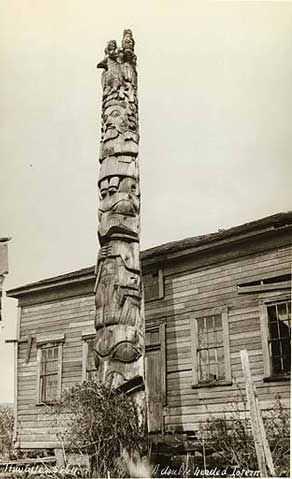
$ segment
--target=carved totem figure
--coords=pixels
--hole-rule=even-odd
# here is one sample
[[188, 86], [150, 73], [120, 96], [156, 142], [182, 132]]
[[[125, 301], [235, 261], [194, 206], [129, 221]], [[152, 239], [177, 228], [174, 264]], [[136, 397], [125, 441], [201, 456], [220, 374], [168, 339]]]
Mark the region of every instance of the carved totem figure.
[[100, 173], [98, 183], [100, 201], [98, 215], [99, 222], [98, 235], [101, 248], [97, 259], [95, 296], [96, 310], [95, 320], [96, 336], [94, 351], [97, 370], [97, 378], [104, 383], [127, 392], [133, 392], [141, 406], [144, 387], [144, 323], [139, 246], [140, 218], [140, 197], [138, 155], [138, 145], [139, 141], [136, 59], [134, 52], [134, 39], [130, 30], [125, 30], [121, 48], [117, 48], [115, 40], [108, 42], [105, 52], [105, 58], [96, 66], [103, 69], [102, 76], [103, 97], [102, 102], [102, 124], [100, 158]]

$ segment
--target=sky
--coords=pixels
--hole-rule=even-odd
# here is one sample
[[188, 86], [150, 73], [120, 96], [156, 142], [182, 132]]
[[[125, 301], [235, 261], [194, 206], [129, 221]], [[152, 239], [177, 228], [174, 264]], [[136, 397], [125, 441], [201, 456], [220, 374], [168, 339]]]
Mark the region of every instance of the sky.
[[[185, 0], [130, 0], [103, 2], [96, 0], [11, 0], [0, 2], [0, 55], [1, 61], [0, 132], [1, 175], [0, 179], [1, 221], [0, 236], [12, 236], [9, 246], [9, 272], [4, 285], [7, 289], [94, 264], [97, 253], [97, 187], [101, 105], [100, 71], [95, 66], [103, 57], [106, 41], [116, 39], [120, 44], [123, 28], [132, 28], [135, 39], [139, 78], [140, 148], [142, 203], [141, 249], [230, 227], [292, 208], [291, 188], [292, 58], [292, 2], [216, 2]], [[16, 300], [6, 298], [3, 302], [3, 319], [0, 331], [0, 402], [13, 401], [13, 346], [4, 343], [5, 339], [15, 337]]]

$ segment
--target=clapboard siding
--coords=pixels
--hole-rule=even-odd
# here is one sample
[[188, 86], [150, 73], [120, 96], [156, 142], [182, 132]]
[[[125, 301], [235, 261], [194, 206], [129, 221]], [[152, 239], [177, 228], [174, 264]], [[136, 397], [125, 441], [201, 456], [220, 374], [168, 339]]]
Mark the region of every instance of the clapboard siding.
[[37, 395], [37, 369], [36, 356], [37, 350], [35, 337], [49, 333], [60, 332], [65, 333], [65, 341], [63, 345], [62, 368], [62, 391], [81, 381], [82, 377], [82, 330], [93, 324], [94, 316], [94, 298], [92, 294], [86, 296], [62, 299], [51, 302], [24, 306], [21, 311], [20, 334], [20, 339], [25, 338], [31, 335], [33, 339], [28, 362], [25, 364], [27, 353], [28, 342], [20, 343], [18, 347], [18, 372], [17, 389], [18, 403], [17, 407], [18, 413], [17, 424], [18, 440], [20, 445], [28, 443], [49, 443], [57, 445], [56, 434], [57, 430], [53, 425], [55, 419], [49, 408], [45, 406], [36, 405]]
[[[261, 403], [271, 407], [277, 392], [286, 401], [289, 397], [289, 383], [270, 383], [268, 387], [263, 382], [264, 368], [262, 348], [262, 335], [260, 325], [258, 294], [252, 294], [241, 296], [237, 294], [237, 284], [256, 280], [267, 274], [286, 274], [290, 273], [291, 248], [277, 249], [227, 262], [223, 265], [197, 269], [195, 263], [193, 271], [188, 265], [188, 271], [176, 273], [173, 266], [164, 268], [165, 294], [164, 299], [146, 305], [146, 317], [160, 316], [167, 314], [167, 327], [166, 331], [167, 345], [167, 409], [165, 413], [166, 430], [196, 428], [210, 414], [214, 416], [211, 405], [218, 404], [218, 413], [223, 410], [231, 414], [232, 401], [245, 396], [245, 386], [241, 368], [240, 349], [248, 349], [251, 371], [256, 384]], [[229, 337], [233, 386], [220, 386], [192, 389], [192, 368], [190, 347], [191, 337], [189, 321], [199, 313], [224, 304], [228, 305]], [[178, 315], [178, 310], [183, 312]]]
[[[223, 413], [231, 420], [234, 401], [240, 401], [239, 408], [244, 415], [242, 402], [245, 397], [245, 386], [241, 367], [240, 350], [248, 349], [251, 371], [256, 386], [262, 409], [270, 409], [278, 393], [288, 408], [290, 388], [289, 382], [263, 382], [264, 369], [258, 293], [239, 295], [236, 284], [259, 280], [265, 275], [290, 274], [291, 250], [289, 232], [283, 231], [276, 234], [270, 231], [260, 239], [244, 240], [235, 246], [225, 246], [188, 257], [162, 262], [164, 289], [164, 298], [145, 302], [146, 324], [154, 325], [162, 321], [166, 323], [166, 406], [164, 412], [165, 431], [180, 431], [197, 429], [208, 416], [219, 417]], [[36, 405], [37, 391], [37, 359], [36, 336], [60, 331], [66, 335], [63, 346], [62, 377], [62, 391], [81, 381], [82, 369], [82, 331], [93, 325], [94, 314], [93, 279], [87, 295], [81, 287], [79, 297], [76, 283], [71, 298], [66, 285], [66, 297], [50, 291], [46, 302], [46, 293], [39, 294], [39, 302], [28, 299], [21, 308], [20, 341], [33, 337], [28, 362], [27, 357], [28, 342], [20, 342], [18, 346], [18, 362], [17, 391], [18, 395], [17, 440], [22, 447], [57, 447], [56, 433], [59, 427], [54, 416], [46, 406]], [[232, 384], [192, 388], [192, 369], [190, 321], [214, 308], [224, 306], [228, 308], [229, 338]]]

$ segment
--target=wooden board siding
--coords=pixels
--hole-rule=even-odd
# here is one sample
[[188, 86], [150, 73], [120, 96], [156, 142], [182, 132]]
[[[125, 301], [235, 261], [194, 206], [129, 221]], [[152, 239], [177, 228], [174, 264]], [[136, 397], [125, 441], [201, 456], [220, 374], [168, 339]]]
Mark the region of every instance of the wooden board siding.
[[[287, 408], [289, 404], [290, 382], [275, 382], [267, 383], [263, 382], [264, 372], [259, 304], [259, 295], [254, 293], [243, 295], [237, 294], [237, 284], [257, 280], [268, 274], [289, 274], [291, 270], [291, 249], [286, 240], [275, 248], [275, 240], [268, 240], [266, 246], [274, 245], [273, 249], [264, 252], [262, 244], [244, 247], [249, 254], [243, 256], [240, 248], [228, 252], [225, 262], [221, 252], [212, 257], [206, 256], [206, 265], [203, 257], [183, 265], [179, 262], [175, 265], [171, 263], [164, 265], [164, 296], [163, 300], [146, 303], [146, 317], [148, 321], [166, 317], [166, 329], [167, 405], [165, 409], [165, 431], [184, 431], [197, 429], [200, 423], [210, 415], [217, 417], [223, 412], [229, 417], [232, 410], [232, 401], [236, 401], [245, 396], [244, 380], [241, 367], [240, 350], [247, 349], [250, 357], [251, 372], [254, 378], [262, 409], [272, 408], [275, 396], [278, 392]], [[232, 386], [201, 387], [197, 389], [192, 389], [192, 372], [190, 319], [209, 309], [227, 305], [229, 330]]]
[[56, 435], [57, 429], [54, 417], [48, 413], [48, 407], [41, 405], [36, 405], [37, 401], [37, 353], [36, 338], [43, 335], [61, 332], [65, 334], [65, 340], [63, 346], [62, 371], [62, 391], [82, 380], [82, 330], [89, 325], [93, 325], [94, 315], [94, 299], [93, 294], [79, 297], [68, 298], [51, 302], [24, 306], [21, 313], [20, 340], [26, 339], [31, 334], [32, 340], [28, 363], [25, 363], [27, 352], [28, 342], [20, 342], [18, 346], [18, 369], [17, 392], [18, 400], [17, 441], [21, 447], [57, 447]]
[[[165, 343], [160, 346], [166, 350], [166, 393], [163, 422], [166, 431], [185, 431], [197, 429], [200, 423], [210, 415], [217, 417], [224, 413], [230, 418], [232, 409], [232, 401], [245, 397], [244, 378], [241, 370], [240, 349], [248, 349], [252, 376], [255, 382], [262, 409], [272, 408], [275, 394], [279, 393], [287, 407], [289, 403], [289, 382], [263, 382], [264, 370], [260, 316], [260, 295], [256, 293], [238, 294], [237, 284], [260, 280], [265, 274], [290, 274], [291, 253], [290, 236], [287, 232], [269, 234], [260, 240], [250, 240], [236, 246], [223, 248], [175, 261], [166, 261], [158, 266], [163, 274], [163, 297], [145, 302], [146, 326], [165, 323]], [[22, 301], [20, 340], [33, 337], [28, 361], [27, 342], [20, 342], [18, 346], [17, 406], [18, 414], [17, 441], [21, 447], [57, 447], [55, 434], [57, 430], [52, 417], [47, 414], [45, 406], [36, 406], [37, 362], [36, 336], [48, 333], [64, 333], [62, 376], [62, 390], [82, 380], [82, 331], [94, 324], [94, 297], [80, 288], [74, 284], [74, 295], [70, 297], [70, 287], [66, 285], [66, 294], [59, 294], [57, 289], [48, 293], [38, 293], [37, 299], [28, 297]], [[232, 385], [192, 388], [192, 362], [190, 321], [212, 308], [228, 307], [228, 320]], [[87, 291], [93, 291], [93, 286], [87, 285]]]

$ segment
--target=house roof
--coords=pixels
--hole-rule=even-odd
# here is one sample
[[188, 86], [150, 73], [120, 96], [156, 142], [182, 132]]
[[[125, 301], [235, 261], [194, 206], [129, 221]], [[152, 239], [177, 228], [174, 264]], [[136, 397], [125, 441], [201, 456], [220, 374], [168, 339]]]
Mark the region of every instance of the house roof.
[[[237, 226], [226, 229], [218, 230], [217, 232], [206, 234], [166, 243], [155, 247], [150, 248], [141, 252], [141, 256], [142, 264], [148, 262], [155, 262], [182, 256], [215, 246], [228, 243], [229, 241], [240, 240], [280, 228], [288, 226], [292, 226], [292, 211], [279, 213]], [[46, 287], [47, 288], [53, 285], [59, 285], [70, 282], [76, 282], [82, 280], [90, 280], [94, 278], [94, 266], [84, 268], [52, 277], [18, 287], [7, 291], [6, 296], [15, 297]]]
[[289, 211], [276, 214], [237, 226], [226, 229], [219, 230], [216, 232], [194, 237], [190, 237], [180, 240], [168, 243], [152, 248], [146, 250], [142, 252], [142, 260], [155, 255], [167, 254], [184, 250], [195, 247], [198, 247], [202, 245], [207, 245], [224, 239], [230, 239], [238, 235], [254, 232], [279, 228], [285, 226], [292, 225], [292, 211]]

